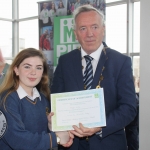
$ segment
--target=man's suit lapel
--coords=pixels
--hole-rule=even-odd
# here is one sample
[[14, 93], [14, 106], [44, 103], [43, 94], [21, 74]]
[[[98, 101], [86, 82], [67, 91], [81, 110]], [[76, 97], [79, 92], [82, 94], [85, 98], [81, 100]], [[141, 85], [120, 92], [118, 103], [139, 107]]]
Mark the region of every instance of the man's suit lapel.
[[[79, 49], [74, 56], [72, 60], [73, 64], [74, 75], [74, 79], [75, 79], [78, 85], [79, 90], [84, 90], [83, 76], [82, 73], [82, 67], [81, 58], [82, 60], [81, 56], [81, 52]], [[106, 48], [105, 50], [103, 49], [98, 63], [94, 77], [92, 85], [92, 89], [95, 89], [98, 84], [98, 82], [100, 78], [101, 72], [102, 74], [102, 69], [108, 57], [106, 52]], [[103, 43], [105, 48], [107, 47], [105, 43]]]
[[81, 52], [79, 49], [76, 54], [75, 56], [74, 54], [73, 61], [72, 59], [73, 63], [74, 77], [78, 85], [79, 90], [84, 90], [83, 79], [82, 71], [82, 67], [81, 58], [82, 60], [81, 56]]
[[105, 49], [103, 49], [98, 63], [94, 77], [92, 85], [92, 89], [95, 89], [98, 84], [99, 80], [100, 80], [100, 76], [102, 72], [102, 70], [106, 61], [108, 58], [106, 51], [106, 47], [103, 48]]

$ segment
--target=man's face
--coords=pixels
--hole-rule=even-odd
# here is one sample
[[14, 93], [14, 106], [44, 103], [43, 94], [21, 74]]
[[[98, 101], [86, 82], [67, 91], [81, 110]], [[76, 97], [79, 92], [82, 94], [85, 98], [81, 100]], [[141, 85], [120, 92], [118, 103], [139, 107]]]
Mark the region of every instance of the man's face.
[[80, 14], [76, 17], [76, 27], [74, 31], [76, 39], [78, 40], [82, 47], [85, 51], [88, 55], [89, 54], [97, 50], [101, 44], [104, 36], [104, 31], [105, 29], [101, 22], [101, 19], [99, 14], [95, 11], [90, 11], [88, 12], [84, 12]]

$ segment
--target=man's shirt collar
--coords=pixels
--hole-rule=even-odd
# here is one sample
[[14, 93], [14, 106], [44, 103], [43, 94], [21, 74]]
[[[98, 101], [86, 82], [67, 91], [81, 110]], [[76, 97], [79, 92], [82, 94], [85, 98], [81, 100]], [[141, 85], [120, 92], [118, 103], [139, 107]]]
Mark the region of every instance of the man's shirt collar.
[[[102, 43], [98, 49], [89, 55], [95, 60], [98, 61], [100, 57], [100, 55], [104, 46], [103, 43]], [[82, 58], [86, 55], [88, 55], [83, 49], [81, 46], [81, 54]]]

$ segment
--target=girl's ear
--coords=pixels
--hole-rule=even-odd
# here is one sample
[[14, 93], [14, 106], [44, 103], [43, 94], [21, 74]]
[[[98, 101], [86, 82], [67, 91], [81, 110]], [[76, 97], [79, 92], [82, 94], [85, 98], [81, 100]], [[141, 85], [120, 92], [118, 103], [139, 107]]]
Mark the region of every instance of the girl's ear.
[[16, 68], [15, 66], [14, 71], [16, 74], [17, 77], [19, 74], [17, 66]]

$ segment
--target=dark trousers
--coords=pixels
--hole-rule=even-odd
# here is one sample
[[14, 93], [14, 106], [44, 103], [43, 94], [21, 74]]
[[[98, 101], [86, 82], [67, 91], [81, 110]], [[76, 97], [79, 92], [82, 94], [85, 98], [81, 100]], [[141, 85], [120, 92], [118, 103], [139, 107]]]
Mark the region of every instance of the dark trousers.
[[80, 138], [79, 142], [79, 146], [78, 150], [90, 150], [89, 142], [85, 139], [87, 138]]
[[139, 148], [139, 136], [138, 131], [136, 127], [130, 127], [128, 130], [126, 127], [126, 134], [127, 142], [128, 150], [138, 150]]
[[128, 125], [125, 127], [125, 130], [127, 142], [128, 150], [138, 150], [139, 148], [139, 102], [138, 95], [136, 95], [137, 103], [137, 112], [136, 116], [132, 122]]
[[139, 148], [139, 106], [137, 109], [137, 114], [133, 121], [128, 125], [125, 127], [125, 130], [127, 142], [128, 150], [138, 150]]

